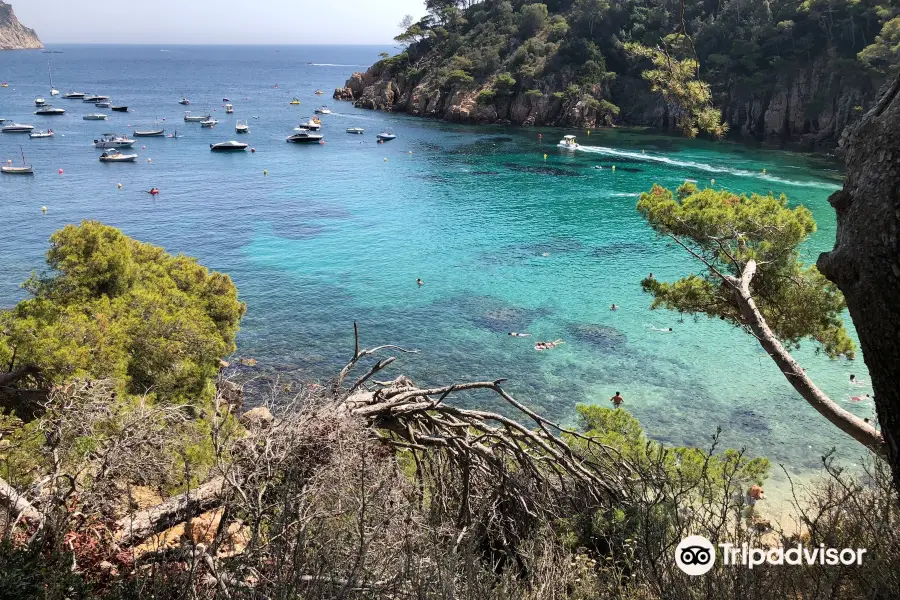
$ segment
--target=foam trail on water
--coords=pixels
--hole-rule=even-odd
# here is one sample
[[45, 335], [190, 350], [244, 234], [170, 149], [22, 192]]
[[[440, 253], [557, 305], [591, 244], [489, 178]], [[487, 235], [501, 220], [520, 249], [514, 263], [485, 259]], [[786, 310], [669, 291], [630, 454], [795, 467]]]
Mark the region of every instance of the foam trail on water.
[[839, 185], [822, 182], [789, 180], [774, 176], [745, 170], [718, 166], [693, 161], [677, 160], [664, 156], [657, 156], [649, 154], [625, 151], [607, 147], [579, 145], [578, 150], [588, 153], [633, 159], [649, 162], [656, 162], [676, 167], [689, 168], [712, 173], [725, 173], [737, 176], [755, 178], [780, 184], [801, 187], [809, 187], [833, 190], [841, 189]]

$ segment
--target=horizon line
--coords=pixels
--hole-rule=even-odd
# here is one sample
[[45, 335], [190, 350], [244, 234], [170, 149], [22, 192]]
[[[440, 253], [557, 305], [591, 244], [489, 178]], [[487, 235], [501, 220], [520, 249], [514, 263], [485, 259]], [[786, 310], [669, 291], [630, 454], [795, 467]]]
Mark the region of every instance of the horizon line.
[[[329, 46], [353, 46], [357, 47], [376, 46], [393, 46], [396, 44], [382, 43], [270, 43], [244, 42], [231, 43], [225, 42], [209, 42], [205, 43], [195, 42], [177, 42], [173, 43], [155, 42], [143, 42], [139, 43], [131, 42], [84, 42], [62, 41], [42, 41], [45, 50], [50, 45], [81, 45], [114, 46], [118, 45], [125, 46], [157, 46], [161, 45], [166, 46], [261, 46], [272, 47], [279, 46], [302, 47]], [[36, 50], [39, 48], [31, 48]]]

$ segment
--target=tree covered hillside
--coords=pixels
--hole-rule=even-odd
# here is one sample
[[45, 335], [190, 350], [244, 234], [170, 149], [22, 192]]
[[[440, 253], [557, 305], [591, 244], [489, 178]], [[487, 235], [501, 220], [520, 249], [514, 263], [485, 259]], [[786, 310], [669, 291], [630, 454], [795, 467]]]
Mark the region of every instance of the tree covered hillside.
[[[335, 96], [355, 100], [363, 107], [396, 110], [462, 121], [591, 126], [619, 123], [678, 127], [690, 135], [698, 129], [721, 135], [728, 126], [735, 134], [791, 137], [808, 136], [810, 140], [834, 142], [874, 99], [877, 89], [900, 64], [900, 7], [891, 0], [775, 0], [771, 2], [744, 0], [687, 0], [680, 2], [653, 0], [548, 0], [544, 3], [506, 0], [427, 0], [428, 15], [416, 23], [408, 17], [397, 40], [403, 51], [378, 63], [365, 74], [356, 74]], [[719, 109], [725, 127], [713, 128], [707, 108]]]

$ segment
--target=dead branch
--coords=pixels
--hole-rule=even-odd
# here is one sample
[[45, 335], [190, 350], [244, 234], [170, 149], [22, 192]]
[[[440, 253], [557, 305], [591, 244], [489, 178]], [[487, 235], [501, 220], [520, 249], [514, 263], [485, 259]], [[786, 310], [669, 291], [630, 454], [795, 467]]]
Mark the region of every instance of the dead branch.
[[15, 515], [15, 516], [27, 519], [30, 521], [39, 522], [42, 520], [42, 515], [25, 496], [21, 494], [14, 488], [0, 477], [0, 501], [8, 505]]

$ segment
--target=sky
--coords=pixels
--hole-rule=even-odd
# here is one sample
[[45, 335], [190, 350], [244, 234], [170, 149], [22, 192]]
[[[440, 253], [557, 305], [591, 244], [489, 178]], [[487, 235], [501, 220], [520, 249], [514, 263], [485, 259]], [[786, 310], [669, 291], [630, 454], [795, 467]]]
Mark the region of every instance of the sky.
[[23, 25], [33, 28], [44, 43], [222, 44], [391, 44], [400, 30], [398, 24], [407, 13], [418, 19], [425, 14], [424, 0], [135, 0], [78, 2], [74, 0], [7, 0]]

